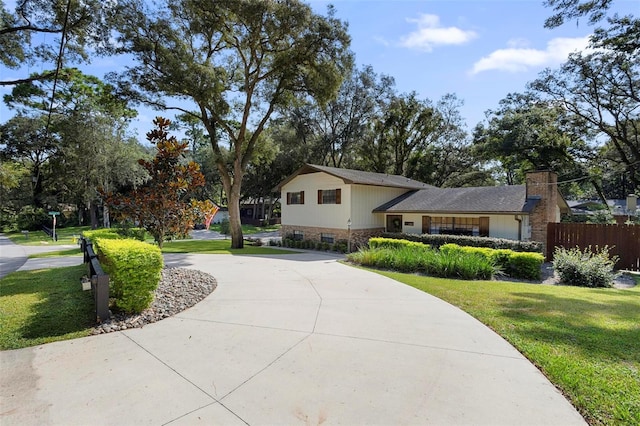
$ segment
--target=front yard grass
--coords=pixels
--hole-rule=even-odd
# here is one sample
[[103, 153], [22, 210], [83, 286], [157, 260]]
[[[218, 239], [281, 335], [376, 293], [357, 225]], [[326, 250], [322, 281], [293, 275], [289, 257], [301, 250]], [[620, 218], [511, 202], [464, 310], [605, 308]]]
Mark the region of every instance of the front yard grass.
[[57, 341], [88, 336], [94, 322], [92, 293], [81, 289], [80, 279], [86, 272], [85, 264], [71, 267], [15, 272], [8, 275], [0, 280], [0, 350], [15, 349]]
[[[282, 226], [279, 224], [264, 226], [256, 226], [252, 225], [242, 224], [242, 229], [243, 235], [250, 235], [258, 233], [267, 232], [271, 232], [279, 230]], [[220, 232], [221, 226], [220, 224], [210, 224], [210, 231]]]
[[89, 230], [90, 226], [83, 226], [79, 227], [74, 227], [56, 228], [56, 233], [58, 237], [58, 241], [55, 241], [42, 230], [34, 231], [29, 231], [28, 238], [20, 232], [12, 232], [4, 234], [16, 244], [32, 246], [55, 245], [66, 245], [77, 244], [77, 242], [73, 239], [80, 236], [84, 230]]
[[382, 271], [374, 271], [424, 291], [461, 308], [500, 334], [538, 367], [568, 398], [591, 425], [640, 424], [640, 288], [620, 290], [614, 289], [598, 289], [491, 281], [468, 281], [444, 279]]
[[46, 258], [50, 257], [73, 256], [78, 256], [83, 254], [80, 247], [76, 248], [70, 249], [45, 252], [41, 253], [37, 253], [29, 255], [29, 258]]
[[167, 242], [163, 245], [162, 253], [190, 253], [213, 254], [230, 254], [253, 255], [267, 255], [274, 254], [278, 255], [299, 253], [299, 252], [273, 248], [268, 246], [252, 246], [245, 242], [244, 249], [231, 249], [231, 240], [179, 240], [175, 241]]

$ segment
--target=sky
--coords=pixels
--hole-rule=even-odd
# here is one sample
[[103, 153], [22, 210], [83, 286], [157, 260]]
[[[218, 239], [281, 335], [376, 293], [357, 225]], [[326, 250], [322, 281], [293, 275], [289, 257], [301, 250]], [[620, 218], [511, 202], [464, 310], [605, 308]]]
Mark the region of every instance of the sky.
[[[308, 2], [316, 12], [325, 14], [329, 3], [335, 6], [337, 17], [348, 23], [357, 67], [370, 64], [376, 73], [393, 76], [398, 92], [416, 92], [420, 98], [435, 102], [447, 93], [455, 93], [464, 103], [461, 112], [470, 132], [485, 116], [485, 111], [498, 108], [498, 102], [511, 92], [525, 92], [527, 82], [534, 80], [544, 68], [558, 68], [572, 51], [585, 49], [593, 28], [584, 22], [570, 22], [557, 29], [544, 29], [544, 21], [553, 11], [544, 7], [542, 0], [312, 0]], [[81, 67], [83, 71], [100, 77], [111, 71], [120, 71], [127, 65], [112, 58], [97, 58], [88, 67]], [[147, 108], [140, 108], [138, 117], [132, 124], [142, 141], [146, 132], [151, 129], [153, 118], [160, 113]], [[640, 14], [640, 0], [616, 0], [613, 4], [612, 12]], [[10, 79], [23, 72], [0, 68], [0, 79]], [[0, 124], [13, 114], [3, 103], [0, 107]], [[0, 88], [0, 95], [7, 94], [10, 88]], [[5, 1], [6, 7], [11, 7], [16, 1]]]

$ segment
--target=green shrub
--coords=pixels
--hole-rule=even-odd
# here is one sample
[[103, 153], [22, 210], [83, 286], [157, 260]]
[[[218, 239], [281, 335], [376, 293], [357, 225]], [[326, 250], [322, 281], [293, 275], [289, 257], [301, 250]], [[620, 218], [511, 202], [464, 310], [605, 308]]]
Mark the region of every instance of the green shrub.
[[541, 253], [525, 252], [516, 252], [512, 250], [504, 249], [494, 249], [483, 247], [462, 247], [456, 244], [449, 243], [441, 246], [440, 251], [444, 253], [456, 253], [464, 255], [476, 255], [481, 256], [488, 260], [494, 266], [495, 272], [501, 272], [511, 277], [532, 280], [539, 280], [541, 276], [541, 266], [544, 261], [544, 257]]
[[607, 246], [600, 250], [596, 246], [596, 252], [592, 251], [591, 245], [582, 252], [579, 247], [568, 249], [558, 247], [555, 249], [553, 264], [555, 270], [559, 273], [562, 283], [570, 285], [589, 287], [612, 287], [613, 281], [617, 275], [614, 271], [614, 266], [618, 259], [617, 256], [610, 257]]
[[15, 219], [18, 230], [28, 230], [32, 231], [36, 230], [40, 230], [42, 225], [50, 227], [52, 226], [52, 219], [43, 208], [36, 208], [30, 205], [23, 207], [17, 214]]
[[225, 218], [220, 223], [220, 233], [226, 236], [226, 235], [230, 235], [231, 231], [230, 224], [229, 220]]
[[[334, 246], [333, 250], [340, 253], [347, 253], [349, 246], [349, 244], [347, 240], [338, 240], [334, 245]], [[352, 251], [354, 247], [352, 243]]]
[[147, 231], [143, 228], [127, 227], [125, 228], [117, 228], [117, 233], [125, 238], [129, 238], [141, 241], [145, 241], [146, 237], [146, 233]]
[[539, 253], [514, 252], [509, 255], [507, 265], [506, 263], [505, 271], [510, 277], [534, 280], [541, 280], [541, 267], [545, 257]]
[[368, 240], [369, 247], [373, 249], [382, 247], [393, 248], [399, 248], [410, 247], [422, 250], [431, 248], [430, 246], [420, 242], [416, 242], [402, 239], [398, 239], [377, 237], [373, 237]]
[[508, 249], [520, 252], [542, 252], [542, 247], [541, 243], [533, 241], [521, 241], [497, 238], [468, 236], [433, 234], [425, 234], [419, 235], [415, 234], [395, 233], [383, 233], [382, 237], [394, 239], [403, 239], [427, 244], [436, 249], [445, 244], [452, 243], [462, 246], [477, 247], [484, 247], [496, 249]]
[[491, 262], [485, 257], [479, 254], [471, 253], [464, 253], [452, 251], [448, 252], [437, 252], [436, 256], [430, 257], [425, 265], [426, 272], [430, 275], [446, 278], [459, 278], [468, 280], [479, 279], [491, 279], [494, 272], [494, 268]]
[[103, 268], [110, 278], [110, 296], [115, 298], [115, 305], [124, 312], [133, 313], [139, 313], [150, 306], [153, 300], [154, 292], [157, 287], [161, 277], [161, 270], [163, 266], [163, 258], [160, 250], [157, 246], [130, 239], [123, 239], [119, 240], [98, 238], [97, 242], [100, 250], [100, 260]]
[[0, 206], [0, 231], [9, 232], [22, 231], [18, 226], [16, 218], [17, 218], [17, 214], [15, 210], [11, 207], [5, 206]]
[[118, 233], [118, 230], [114, 228], [101, 228], [103, 229], [89, 230], [82, 231], [82, 235], [87, 239], [88, 239], [97, 245], [97, 239], [124, 239], [124, 237]]
[[438, 252], [428, 249], [417, 250], [411, 246], [404, 246], [399, 248], [378, 247], [380, 248], [362, 250], [348, 255], [346, 259], [361, 265], [405, 272], [422, 272], [430, 275], [447, 278], [476, 279], [489, 279], [493, 276], [494, 268], [491, 262], [483, 256], [476, 254], [466, 254], [454, 251], [448, 252]]

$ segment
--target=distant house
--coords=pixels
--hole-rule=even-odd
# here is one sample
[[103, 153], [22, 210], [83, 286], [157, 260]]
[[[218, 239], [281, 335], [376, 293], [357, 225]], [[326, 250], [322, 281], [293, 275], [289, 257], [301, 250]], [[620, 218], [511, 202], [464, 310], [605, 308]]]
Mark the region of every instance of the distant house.
[[606, 206], [602, 200], [568, 200], [567, 202], [574, 216], [584, 218], [584, 220], [589, 220], [589, 217], [597, 214], [598, 212], [607, 211], [611, 212], [615, 220], [620, 224], [625, 223], [629, 218], [638, 214], [638, 196], [634, 194], [629, 194], [626, 199], [606, 199]]
[[226, 207], [221, 207], [216, 213], [211, 223], [218, 224], [225, 220], [229, 221], [229, 215], [228, 208]]
[[400, 176], [306, 164], [277, 186], [282, 202], [282, 236], [291, 235], [296, 238], [330, 242], [349, 239], [356, 244], [364, 244], [370, 237], [386, 232], [401, 232], [419, 234], [457, 234], [496, 237], [518, 240], [531, 239], [544, 242], [546, 238], [546, 223], [559, 221], [561, 212], [569, 212], [569, 208], [557, 189], [557, 176], [551, 172], [536, 172], [527, 174], [527, 185], [465, 188], [439, 188]]

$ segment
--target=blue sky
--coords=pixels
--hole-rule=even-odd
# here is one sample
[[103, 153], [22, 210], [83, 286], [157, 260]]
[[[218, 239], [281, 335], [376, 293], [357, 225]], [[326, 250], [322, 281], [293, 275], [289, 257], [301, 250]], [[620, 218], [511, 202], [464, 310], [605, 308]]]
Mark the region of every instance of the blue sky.
[[[582, 21], [578, 26], [575, 21], [552, 30], [543, 28], [544, 21], [553, 11], [544, 7], [541, 0], [331, 0], [313, 0], [308, 2], [318, 12], [324, 14], [329, 3], [335, 6], [338, 18], [348, 22], [357, 65], [371, 65], [376, 73], [386, 74], [395, 78], [397, 90], [401, 92], [416, 91], [421, 98], [428, 98], [435, 102], [445, 93], [454, 93], [466, 103], [461, 111], [470, 130], [483, 119], [485, 110], [497, 107], [499, 101], [509, 93], [524, 91], [527, 82], [533, 80], [546, 67], [557, 68], [566, 58], [569, 52], [586, 48], [588, 34], [594, 29]], [[101, 76], [110, 71], [121, 70], [124, 64], [110, 58], [97, 58], [90, 66], [82, 68], [88, 73]], [[134, 124], [139, 130], [140, 138], [151, 128], [151, 120], [158, 113], [142, 107]], [[640, 0], [615, 0], [613, 12], [640, 14]], [[15, 77], [19, 72], [0, 68], [0, 79]], [[2, 103], [0, 107], [0, 122], [4, 122], [11, 114]], [[0, 95], [8, 92], [9, 88], [0, 88]], [[5, 1], [9, 8], [15, 1]]]

